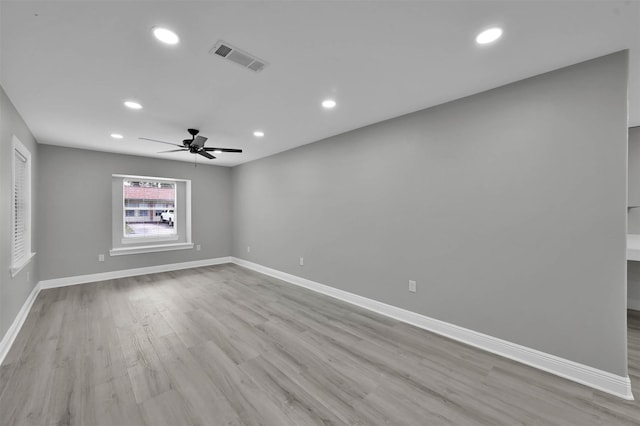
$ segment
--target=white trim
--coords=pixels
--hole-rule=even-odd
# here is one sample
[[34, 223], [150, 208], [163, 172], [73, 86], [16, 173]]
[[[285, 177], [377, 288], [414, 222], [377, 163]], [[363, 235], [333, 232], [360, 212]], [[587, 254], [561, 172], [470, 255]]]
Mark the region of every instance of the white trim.
[[14, 278], [23, 268], [29, 264], [31, 260], [36, 254], [35, 252], [32, 252], [18, 264], [14, 265], [10, 268], [11, 272], [11, 277]]
[[173, 244], [162, 244], [143, 246], [139, 246], [123, 247], [111, 249], [109, 251], [110, 256], [115, 256], [137, 254], [167, 251], [188, 249], [192, 249], [194, 245], [193, 243], [175, 243]]
[[539, 369], [576, 382], [628, 400], [633, 400], [633, 396], [629, 377], [620, 376], [566, 359], [458, 326], [338, 289], [238, 258], [232, 257], [231, 261], [236, 264], [253, 270], [361, 307], [444, 336]]
[[[191, 190], [191, 180], [186, 179], [117, 174], [112, 174], [112, 248], [109, 252], [110, 256], [126, 255], [167, 251], [173, 250], [192, 249], [194, 244], [192, 239]], [[160, 182], [171, 182], [175, 184], [176, 194], [174, 202], [174, 234], [151, 237], [127, 237], [124, 231], [126, 220], [123, 183], [125, 179], [136, 179]], [[185, 233], [177, 232], [179, 224], [176, 220], [178, 216], [178, 184], [185, 184], [185, 202], [184, 211]], [[115, 196], [121, 193], [113, 188], [116, 183], [122, 191], [122, 203], [118, 203]], [[178, 243], [165, 243], [169, 241], [179, 241]], [[123, 221], [118, 222], [117, 218], [121, 216]], [[140, 210], [144, 208], [134, 208]]]
[[[188, 243], [192, 243], [192, 214], [191, 207], [192, 209], [191, 184], [191, 180], [185, 180], [185, 187], [186, 193], [185, 204], [185, 213], [186, 221], [185, 225], [186, 241]], [[174, 206], [174, 225], [172, 226], [177, 226], [177, 223], [175, 221], [175, 217], [177, 206]], [[177, 205], [177, 199], [176, 202]]]
[[[184, 250], [193, 248], [193, 243], [170, 243], [166, 244], [153, 244], [146, 246], [137, 245], [133, 245], [126, 247], [120, 247], [114, 248], [109, 250], [109, 256], [121, 256], [126, 254], [130, 254], [151, 253], [158, 251]], [[165, 240], [167, 241], [171, 241], [171, 240]], [[164, 240], [160, 240], [161, 241], [166, 241]]]
[[174, 178], [159, 177], [145, 176], [136, 175], [122, 174], [112, 174], [112, 177], [125, 178], [144, 179], [148, 180], [165, 181], [175, 181], [186, 182], [190, 181], [188, 179]]
[[172, 271], [227, 263], [231, 263], [231, 257], [222, 257], [218, 258], [208, 259], [194, 261], [160, 265], [123, 270], [77, 276], [53, 279], [40, 281], [39, 284], [42, 289], [47, 289], [94, 282], [142, 275], [155, 273]]
[[640, 234], [627, 234], [627, 260], [640, 261]]
[[123, 270], [78, 276], [54, 279], [39, 281], [33, 289], [11, 325], [0, 342], [0, 365], [3, 362], [16, 338], [28, 315], [36, 298], [41, 290], [113, 279], [129, 277], [148, 274], [222, 264], [231, 263], [231, 257], [222, 257], [218, 258], [208, 259], [194, 261]]
[[40, 291], [41, 288], [39, 284], [36, 284], [24, 303], [22, 307], [16, 316], [13, 322], [0, 342], [0, 364], [2, 364], [24, 323]]
[[93, 274], [40, 281], [34, 288], [9, 329], [0, 343], [0, 363], [3, 361], [25, 320], [40, 290], [112, 279], [228, 263], [233, 263], [288, 282], [364, 308], [493, 353], [628, 400], [633, 400], [630, 377], [624, 377], [497, 338], [435, 319], [302, 278], [235, 257], [217, 258]]

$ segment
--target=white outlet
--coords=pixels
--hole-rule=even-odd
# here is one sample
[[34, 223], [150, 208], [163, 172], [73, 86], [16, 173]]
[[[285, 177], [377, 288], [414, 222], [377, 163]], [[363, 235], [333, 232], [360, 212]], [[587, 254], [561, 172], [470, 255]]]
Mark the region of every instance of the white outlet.
[[247, 252], [249, 253], [251, 251], [251, 247], [249, 246], [247, 246]]
[[201, 250], [201, 245], [199, 244], [197, 245], [196, 246], [196, 250], [199, 251]]
[[104, 254], [99, 254], [98, 257], [98, 261], [100, 262], [104, 262], [105, 259]]
[[417, 290], [417, 288], [416, 281], [412, 280], [409, 280], [409, 289], [408, 287], [409, 292], [411, 292], [415, 293]]
[[304, 258], [302, 257], [300, 257], [299, 262], [300, 266], [304, 266]]

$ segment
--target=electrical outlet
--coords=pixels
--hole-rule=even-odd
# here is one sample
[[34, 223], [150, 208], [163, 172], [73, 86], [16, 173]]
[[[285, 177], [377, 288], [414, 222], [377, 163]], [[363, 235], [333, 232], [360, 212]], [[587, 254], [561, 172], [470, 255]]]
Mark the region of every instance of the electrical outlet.
[[98, 261], [100, 262], [104, 262], [105, 259], [104, 254], [99, 254], [98, 257]]
[[417, 286], [416, 281], [412, 280], [409, 280], [409, 289], [408, 287], [409, 292], [411, 292], [415, 293], [417, 290]]
[[304, 266], [304, 258], [302, 257], [300, 257], [299, 262], [300, 266]]
[[201, 245], [199, 244], [197, 245], [196, 246], [196, 250], [199, 251], [201, 250]]
[[251, 251], [251, 247], [249, 246], [247, 246], [247, 252], [249, 253]]

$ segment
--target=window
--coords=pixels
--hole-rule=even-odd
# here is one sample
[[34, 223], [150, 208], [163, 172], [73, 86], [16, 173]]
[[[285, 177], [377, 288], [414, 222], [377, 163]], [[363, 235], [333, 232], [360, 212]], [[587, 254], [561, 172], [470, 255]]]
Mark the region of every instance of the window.
[[36, 254], [31, 252], [31, 155], [27, 148], [14, 136], [12, 147], [12, 166], [13, 174], [11, 228], [11, 272], [13, 278], [30, 260]]
[[148, 239], [163, 238], [177, 235], [177, 228], [174, 224], [175, 216], [161, 213], [157, 216], [150, 215], [149, 207], [163, 210], [163, 206], [175, 207], [176, 199], [176, 183], [149, 179], [137, 179], [124, 178], [123, 183], [123, 199], [125, 210], [123, 233], [124, 238], [131, 241], [138, 241], [143, 238]]
[[191, 236], [190, 194], [191, 184], [189, 180], [155, 177], [148, 177], [124, 175], [112, 175], [113, 248], [110, 252], [111, 256], [118, 255], [193, 248]]

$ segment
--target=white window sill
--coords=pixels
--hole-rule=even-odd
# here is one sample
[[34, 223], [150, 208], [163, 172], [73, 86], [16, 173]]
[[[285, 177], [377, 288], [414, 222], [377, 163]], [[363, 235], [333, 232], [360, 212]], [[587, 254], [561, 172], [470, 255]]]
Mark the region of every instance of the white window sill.
[[29, 255], [19, 263], [11, 266], [11, 276], [12, 278], [16, 276], [24, 267], [28, 265], [28, 264], [35, 255], [36, 253], [34, 252]]
[[627, 260], [640, 261], [640, 235], [636, 234], [627, 234]]
[[172, 244], [161, 244], [142, 246], [128, 247], [114, 248], [109, 251], [110, 256], [128, 255], [146, 253], [166, 251], [189, 249], [192, 249], [194, 245], [193, 243], [176, 243]]

